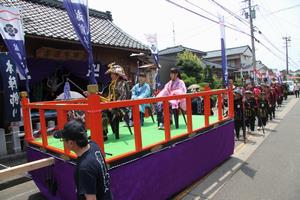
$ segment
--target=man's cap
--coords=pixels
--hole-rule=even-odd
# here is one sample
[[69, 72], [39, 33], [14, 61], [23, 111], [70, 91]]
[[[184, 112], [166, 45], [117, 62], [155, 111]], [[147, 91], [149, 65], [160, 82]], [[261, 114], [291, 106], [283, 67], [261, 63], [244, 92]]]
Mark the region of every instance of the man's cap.
[[249, 90], [247, 90], [246, 89], [245, 94], [253, 94], [253, 92]]
[[77, 120], [71, 120], [65, 124], [63, 129], [58, 131], [54, 132], [53, 137], [58, 139], [63, 138], [61, 139], [74, 140], [79, 140], [84, 138], [85, 136], [86, 138], [86, 130], [84, 125], [81, 121]]

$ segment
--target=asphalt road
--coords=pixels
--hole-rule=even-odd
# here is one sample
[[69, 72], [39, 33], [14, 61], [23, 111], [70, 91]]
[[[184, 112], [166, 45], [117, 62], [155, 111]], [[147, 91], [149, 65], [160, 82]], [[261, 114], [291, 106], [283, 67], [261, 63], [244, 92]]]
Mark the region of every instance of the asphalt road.
[[269, 137], [264, 142], [241, 167], [241, 169], [229, 180], [225, 184], [217, 193], [212, 200], [292, 200], [296, 200], [300, 199], [300, 119], [300, 102], [299, 100], [292, 109], [284, 118]]
[[[284, 118], [276, 128], [269, 137], [267, 137], [263, 144], [256, 150], [236, 174], [233, 175], [217, 193], [212, 200], [273, 200], [282, 199], [286, 200], [290, 199], [293, 200], [300, 199], [300, 182], [298, 181], [300, 177], [300, 122], [300, 101], [299, 101], [288, 114]], [[0, 182], [0, 200], [22, 200], [26, 199], [35, 200], [46, 200], [35, 185], [33, 181], [22, 180], [17, 183], [13, 181], [4, 184]], [[189, 199], [201, 199], [203, 198], [195, 198], [195, 195], [191, 195]], [[285, 109], [284, 107], [277, 110], [280, 111]], [[240, 145], [240, 141], [235, 144]]]

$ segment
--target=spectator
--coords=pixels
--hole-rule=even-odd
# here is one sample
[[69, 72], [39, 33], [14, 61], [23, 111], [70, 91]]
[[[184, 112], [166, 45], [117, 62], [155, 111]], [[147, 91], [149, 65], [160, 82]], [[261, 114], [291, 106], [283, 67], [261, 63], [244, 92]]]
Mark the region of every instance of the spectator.
[[299, 96], [300, 84], [298, 83], [296, 83], [294, 87], [294, 91], [296, 98], [299, 98]]
[[78, 120], [71, 120], [65, 124], [64, 129], [54, 133], [54, 137], [61, 139], [66, 147], [72, 151], [74, 151], [78, 157], [77, 162], [75, 173], [75, 181], [77, 196], [77, 200], [109, 200], [113, 198], [110, 191], [109, 175], [107, 171], [106, 164], [99, 147], [96, 143], [92, 142], [89, 143], [85, 127], [83, 123]]

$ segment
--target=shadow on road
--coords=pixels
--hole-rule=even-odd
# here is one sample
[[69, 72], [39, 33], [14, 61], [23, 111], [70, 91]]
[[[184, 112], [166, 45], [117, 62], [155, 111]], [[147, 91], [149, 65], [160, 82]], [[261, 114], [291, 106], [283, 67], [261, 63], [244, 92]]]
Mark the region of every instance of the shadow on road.
[[[196, 184], [189, 187], [193, 189], [187, 189], [192, 191], [188, 192], [189, 197], [200, 197], [200, 199], [206, 199], [212, 194], [218, 190], [218, 188], [219, 188], [237, 172], [238, 168], [242, 165], [243, 161], [235, 157], [231, 157], [230, 159], [226, 160], [217, 170], [214, 174], [214, 175], [208, 177], [205, 181], [200, 184], [198, 183], [194, 183]], [[249, 168], [245, 168], [245, 173], [249, 176], [255, 176], [256, 171], [248, 167]], [[221, 170], [217, 171], [219, 170], [218, 169], [223, 169]], [[185, 198], [183, 199], [187, 199], [189, 198]], [[175, 199], [177, 200], [177, 198], [174, 198]], [[196, 198], [191, 198], [194, 199]]]
[[248, 165], [247, 161], [246, 163], [244, 163], [240, 169], [244, 174], [252, 178], [253, 179], [255, 177], [257, 170], [254, 169], [248, 166]]
[[34, 194], [28, 197], [28, 200], [48, 200], [41, 194], [43, 193], [37, 193], [35, 194]]

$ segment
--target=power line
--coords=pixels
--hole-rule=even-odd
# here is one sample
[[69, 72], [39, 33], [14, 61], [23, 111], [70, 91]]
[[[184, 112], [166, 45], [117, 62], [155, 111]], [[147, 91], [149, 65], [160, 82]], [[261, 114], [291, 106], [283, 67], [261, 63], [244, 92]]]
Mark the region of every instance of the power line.
[[[249, 23], [250, 22], [246, 21], [236, 14], [227, 8], [216, 1], [214, 0], [209, 0], [211, 1], [220, 7], [228, 13], [240, 21], [244, 23], [242, 24], [249, 25]], [[277, 47], [268, 39], [266, 35], [265, 35], [256, 27], [258, 31], [268, 43], [272, 46], [278, 51], [282, 54], [284, 55], [285, 53]], [[254, 40], [258, 42], [264, 47], [272, 53], [273, 55], [282, 60], [283, 59], [279, 57], [281, 56], [276, 55], [273, 51], [264, 44], [258, 40], [253, 36]], [[295, 64], [298, 66], [299, 65], [295, 63], [297, 62], [292, 62]], [[251, 15], [251, 10], [250, 13], [249, 15]], [[298, 6], [297, 4], [296, 6]], [[291, 8], [290, 6], [289, 8]]]
[[188, 0], [184, 0], [191, 5], [192, 5], [207, 13], [207, 14], [211, 14], [210, 15], [215, 17], [218, 18], [218, 16], [208, 11], [193, 3]]
[[209, 0], [221, 8], [235, 18], [241, 22], [245, 25], [249, 26], [249, 22], [246, 20], [245, 20], [238, 15], [233, 12], [227, 8], [216, 1], [214, 0]]
[[266, 15], [272, 15], [277, 13], [280, 12], [292, 9], [300, 6], [300, 4], [299, 4], [285, 8], [274, 11]]
[[[176, 6], [185, 10], [201, 17], [217, 24], [219, 24], [219, 22], [206, 16], [205, 16], [190, 9], [185, 7], [170, 0], [165, 0], [168, 2]], [[250, 36], [250, 34], [238, 29], [232, 27], [225, 24], [224, 26], [228, 28], [244, 34]]]
[[[214, 23], [219, 24], [219, 22], [215, 20], [203, 15], [192, 10], [181, 5], [170, 0], [165, 0], [168, 2], [178, 7], [194, 14], [210, 21]], [[255, 41], [256, 41], [265, 48], [272, 54], [277, 58], [281, 60], [285, 60], [280, 56], [279, 56], [266, 45], [260, 41], [256, 38], [254, 36]], [[251, 37], [251, 35], [250, 34], [245, 32], [229, 26], [227, 25], [224, 26], [228, 28], [244, 34]]]
[[[208, 11], [193, 3], [188, 0], [184, 0], [191, 5], [195, 6], [194, 7], [198, 8], [203, 11], [217, 18], [218, 20], [219, 16], [217, 16], [214, 14]], [[244, 32], [244, 31], [234, 24], [226, 22], [226, 24], [228, 24], [233, 27], [234, 27], [239, 30], [243, 32]]]

